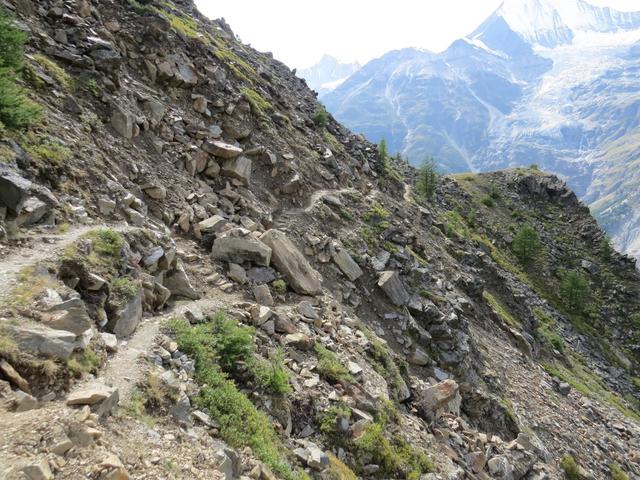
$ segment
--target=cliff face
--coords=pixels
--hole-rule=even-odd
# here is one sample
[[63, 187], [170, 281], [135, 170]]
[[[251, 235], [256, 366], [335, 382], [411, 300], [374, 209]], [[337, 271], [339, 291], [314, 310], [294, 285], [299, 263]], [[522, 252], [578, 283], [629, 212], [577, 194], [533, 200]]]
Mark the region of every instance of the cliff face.
[[312, 91], [283, 64], [238, 42], [227, 24], [202, 18], [190, 1], [15, 2], [5, 2], [29, 36], [22, 82], [44, 111], [41, 122], [25, 131], [4, 131], [0, 149], [0, 203], [3, 207], [0, 294], [0, 382], [2, 434], [0, 468], [3, 478], [470, 478], [559, 478], [573, 457], [583, 477], [608, 478], [613, 463], [632, 476], [638, 474], [638, 398], [640, 278], [632, 260], [613, 251], [584, 206], [557, 177], [529, 169], [439, 178], [432, 201], [420, 196], [414, 169], [379, 156], [377, 148], [324, 115]]

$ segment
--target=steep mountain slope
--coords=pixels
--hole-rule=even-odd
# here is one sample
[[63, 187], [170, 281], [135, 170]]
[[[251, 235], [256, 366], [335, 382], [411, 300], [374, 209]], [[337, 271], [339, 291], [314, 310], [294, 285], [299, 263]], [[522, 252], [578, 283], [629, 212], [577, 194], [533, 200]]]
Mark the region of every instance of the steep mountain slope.
[[[2, 129], [0, 148], [0, 425], [0, 478], [211, 479], [372, 479], [561, 478], [572, 465], [581, 479], [640, 475], [639, 372], [640, 277], [634, 260], [613, 251], [588, 211], [560, 179], [532, 168], [438, 179], [433, 200], [422, 198], [414, 169], [379, 155], [375, 146], [329, 118], [324, 122], [313, 121], [320, 106], [313, 91], [285, 65], [238, 42], [227, 24], [202, 17], [190, 1], [83, 0], [74, 2], [16, 0], [3, 3], [16, 14], [18, 26], [30, 33], [20, 81], [44, 111], [41, 120], [22, 130]], [[535, 256], [523, 261], [518, 236], [531, 225], [540, 234]]]
[[320, 97], [328, 93], [336, 88], [355, 72], [360, 69], [360, 65], [356, 62], [352, 63], [342, 63], [332, 56], [324, 55], [316, 64], [308, 68], [300, 70], [296, 73], [299, 77], [305, 79], [310, 88], [318, 92]]
[[[529, 0], [506, 2], [474, 32], [439, 55], [427, 54], [406, 58], [394, 53], [386, 57], [384, 68], [377, 68], [375, 61], [323, 99], [330, 111], [348, 126], [375, 142], [385, 137], [394, 151], [400, 151], [416, 164], [427, 155], [436, 155], [444, 171], [486, 171], [518, 165], [537, 164], [564, 177], [582, 198], [587, 199], [618, 247], [636, 256], [639, 233], [635, 221], [610, 212], [620, 212], [622, 195], [616, 195], [614, 206], [597, 192], [617, 184], [615, 177], [607, 177], [606, 172], [628, 168], [628, 162], [614, 152], [608, 156], [612, 143], [635, 149], [635, 139], [638, 81], [637, 59], [640, 36], [640, 13], [624, 12], [593, 6], [582, 0], [568, 1]], [[369, 105], [375, 105], [376, 119], [369, 124], [362, 120], [373, 110]]]

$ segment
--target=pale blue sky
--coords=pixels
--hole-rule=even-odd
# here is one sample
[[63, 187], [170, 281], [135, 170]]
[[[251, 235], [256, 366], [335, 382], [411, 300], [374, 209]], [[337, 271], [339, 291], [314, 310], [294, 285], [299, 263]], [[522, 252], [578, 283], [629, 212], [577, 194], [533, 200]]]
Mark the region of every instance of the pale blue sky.
[[[470, 33], [501, 4], [501, 0], [326, 0], [319, 1], [288, 0], [195, 0], [201, 11], [212, 18], [224, 17], [238, 36], [245, 42], [262, 51], [272, 51], [276, 57], [291, 67], [302, 68], [314, 64], [325, 52], [345, 61], [357, 61], [364, 63], [390, 50], [407, 47], [420, 47], [437, 52], [443, 50], [453, 41]], [[592, 4], [607, 5], [623, 10], [640, 10], [640, 0], [589, 0]]]

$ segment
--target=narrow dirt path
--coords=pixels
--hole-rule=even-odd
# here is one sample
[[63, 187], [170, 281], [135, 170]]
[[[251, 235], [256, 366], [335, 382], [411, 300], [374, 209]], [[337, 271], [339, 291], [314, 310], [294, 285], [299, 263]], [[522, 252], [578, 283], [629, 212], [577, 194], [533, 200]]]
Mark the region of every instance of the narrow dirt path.
[[[20, 247], [5, 257], [0, 258], [0, 301], [10, 294], [17, 281], [18, 275], [23, 268], [36, 265], [47, 260], [53, 259], [64, 252], [67, 247], [76, 241], [83, 235], [93, 230], [104, 228], [111, 228], [123, 232], [134, 228], [127, 225], [110, 225], [100, 224], [98, 225], [88, 225], [74, 226], [64, 233], [56, 232], [37, 234], [31, 237], [32, 242], [28, 246]], [[46, 242], [46, 246], [42, 245]]]
[[408, 203], [412, 203], [412, 186], [406, 183], [404, 185], [404, 190], [403, 197], [404, 201]]
[[277, 215], [277, 218], [274, 223], [277, 227], [283, 224], [289, 223], [290, 220], [303, 214], [311, 212], [319, 202], [329, 195], [338, 195], [356, 192], [357, 190], [353, 188], [346, 188], [342, 189], [324, 189], [313, 192], [308, 201], [306, 206], [303, 207], [284, 210]]
[[[98, 227], [94, 225], [73, 227], [64, 233], [53, 232], [35, 235], [31, 238], [32, 242], [29, 246], [21, 247], [4, 258], [0, 258], [0, 300], [7, 296], [15, 285], [17, 276], [23, 268], [37, 264], [48, 259], [53, 258], [63, 252], [65, 248], [71, 244], [84, 234]], [[43, 242], [47, 241], [47, 246], [43, 249]]]

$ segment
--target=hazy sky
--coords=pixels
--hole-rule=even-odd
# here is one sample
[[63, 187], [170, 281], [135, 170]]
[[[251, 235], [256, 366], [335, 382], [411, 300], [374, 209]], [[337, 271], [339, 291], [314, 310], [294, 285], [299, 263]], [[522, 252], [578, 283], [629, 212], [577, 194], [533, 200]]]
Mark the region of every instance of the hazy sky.
[[[390, 50], [407, 47], [418, 47], [438, 52], [445, 49], [453, 41], [470, 33], [499, 6], [502, 0], [326, 0], [319, 1], [291, 0], [195, 0], [200, 10], [211, 18], [224, 17], [241, 40], [262, 51], [272, 51], [276, 57], [291, 67], [302, 68], [312, 65], [324, 54], [330, 54], [344, 61], [357, 61], [364, 63]], [[592, 4], [607, 5], [623, 10], [638, 10], [640, 0], [589, 0]]]

